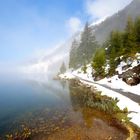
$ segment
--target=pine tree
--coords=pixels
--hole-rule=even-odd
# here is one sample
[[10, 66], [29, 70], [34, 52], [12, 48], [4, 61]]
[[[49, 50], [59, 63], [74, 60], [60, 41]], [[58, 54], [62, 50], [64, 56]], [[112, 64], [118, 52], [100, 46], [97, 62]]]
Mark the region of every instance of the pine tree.
[[85, 74], [87, 71], [87, 67], [85, 63], [82, 68], [82, 70]]
[[66, 67], [64, 62], [63, 62], [60, 68], [60, 73], [62, 74], [66, 72]]
[[95, 77], [96, 76], [100, 76], [104, 77], [105, 75], [105, 71], [104, 67], [105, 69], [106, 60], [105, 49], [103, 48], [101, 48], [97, 50], [93, 58], [92, 68], [96, 71]]
[[139, 52], [140, 52], [140, 17], [138, 18], [137, 18], [135, 22], [135, 26], [136, 38], [136, 44], [137, 46], [136, 51]]
[[109, 49], [110, 53], [113, 53], [114, 50], [114, 57], [117, 57], [121, 55], [123, 50], [123, 44], [122, 33], [121, 33], [118, 31], [114, 31], [111, 33], [110, 40], [110, 45], [108, 49]]
[[113, 31], [110, 36], [110, 44], [108, 48], [108, 56], [110, 67], [109, 74], [112, 75], [115, 73], [115, 70], [119, 62], [117, 60], [118, 57], [123, 54], [123, 42], [122, 35], [121, 33], [117, 31]]
[[74, 68], [74, 69], [78, 68], [77, 63], [78, 60], [76, 59], [78, 59], [77, 54], [77, 49], [79, 45], [79, 43], [75, 40], [74, 40], [71, 47], [70, 53], [69, 64], [69, 68]]
[[98, 44], [96, 40], [94, 34], [93, 36], [93, 31], [92, 27], [89, 26], [88, 21], [85, 26], [84, 30], [81, 36], [81, 42], [79, 48], [77, 50], [77, 54], [79, 62], [79, 64], [83, 65], [89, 63], [91, 61], [93, 54], [98, 46]]
[[116, 53], [115, 48], [112, 48], [112, 50], [110, 54], [109, 65], [110, 65], [109, 74], [111, 76], [115, 74], [115, 70], [117, 66], [116, 59], [115, 58], [116, 54], [114, 53]]
[[131, 18], [129, 18], [127, 24], [124, 35], [124, 40], [123, 38], [124, 42], [124, 55], [125, 53], [128, 57], [129, 56], [136, 51], [136, 34], [134, 26], [134, 24]]

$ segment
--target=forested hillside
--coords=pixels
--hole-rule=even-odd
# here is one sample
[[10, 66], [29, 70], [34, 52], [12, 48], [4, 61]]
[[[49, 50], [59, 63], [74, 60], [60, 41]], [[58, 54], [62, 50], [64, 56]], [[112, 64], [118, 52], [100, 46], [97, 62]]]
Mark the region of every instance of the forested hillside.
[[[137, 18], [134, 23], [131, 18], [129, 18], [126, 26], [125, 30], [121, 32], [117, 31], [112, 31], [110, 35], [110, 37], [102, 47], [103, 48], [97, 49], [97, 50], [94, 57], [93, 58], [92, 66], [95, 71], [96, 71], [95, 75], [97, 76], [101, 75], [100, 76], [104, 77], [108, 75], [112, 76], [115, 74], [115, 70], [122, 60], [123, 61], [133, 61], [134, 58], [135, 60], [135, 54], [139, 52], [140, 52], [140, 18]], [[107, 66], [109, 67], [107, 73], [105, 70]]]
[[[77, 69], [78, 68], [89, 63], [92, 59], [95, 53], [97, 48], [106, 47], [111, 43], [111, 39], [115, 44], [113, 45], [116, 46], [116, 49], [112, 48], [108, 48], [109, 57], [112, 59], [110, 63], [112, 70], [110, 70], [110, 74], [115, 72], [114, 71], [115, 65], [113, 61], [115, 56], [129, 53], [130, 54], [136, 51], [137, 49], [136, 50], [137, 43], [134, 43], [136, 39], [136, 33], [138, 37], [139, 31], [139, 20], [136, 18], [140, 16], [139, 8], [140, 10], [140, 0], [133, 0], [126, 8], [121, 11], [120, 11], [111, 17], [108, 18], [104, 21], [98, 25], [94, 26], [90, 26], [87, 22], [84, 29], [84, 30], [81, 34], [81, 40], [80, 42], [75, 39], [72, 44], [70, 53], [69, 68]], [[121, 54], [117, 54], [121, 52], [117, 51], [121, 48], [123, 50]], [[135, 29], [133, 30], [133, 24], [137, 24], [138, 25], [135, 25]], [[122, 33], [125, 29], [125, 35]], [[137, 33], [136, 31], [133, 31], [137, 29]], [[133, 22], [136, 20], [136, 22], [134, 23]], [[113, 41], [116, 40], [116, 42]], [[103, 53], [102, 50], [101, 53]]]

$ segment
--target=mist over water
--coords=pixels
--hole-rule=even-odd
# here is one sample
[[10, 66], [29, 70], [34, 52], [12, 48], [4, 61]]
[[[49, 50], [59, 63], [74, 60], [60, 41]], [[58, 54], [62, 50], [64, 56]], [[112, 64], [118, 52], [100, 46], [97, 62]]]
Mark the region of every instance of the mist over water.
[[[60, 132], [64, 132], [60, 130], [74, 129], [83, 129], [83, 125], [85, 130], [81, 133], [89, 130], [89, 126], [92, 131], [95, 131], [95, 125], [97, 132], [91, 136], [95, 137], [95, 136], [99, 137], [98, 132], [102, 132], [102, 129], [98, 126], [100, 126], [106, 130], [105, 136], [110, 136], [111, 134], [113, 138], [120, 135], [122, 138], [126, 136], [121, 131], [113, 126], [109, 126], [108, 122], [103, 118], [101, 111], [99, 114], [93, 109], [89, 109], [85, 107], [83, 101], [84, 101], [83, 97], [84, 93], [86, 95], [88, 91], [84, 87], [84, 90], [79, 86], [73, 83], [64, 81], [54, 81], [52, 75], [46, 74], [24, 74], [19, 73], [5, 74], [5, 75], [1, 75], [0, 82], [0, 137], [4, 137], [7, 134], [11, 133], [15, 133], [21, 130], [23, 126], [30, 128], [34, 134], [34, 138], [40, 140], [54, 134], [54, 131], [58, 131], [59, 128]], [[100, 125], [97, 124], [100, 122]], [[101, 116], [99, 115], [101, 112]]]
[[[1, 135], [5, 132], [6, 132], [10, 131], [13, 126], [13, 122], [17, 120], [22, 116], [28, 112], [36, 111], [39, 109], [48, 107], [53, 108], [59, 104], [57, 103], [69, 104], [68, 92], [69, 92], [68, 88], [63, 89], [63, 87], [60, 82], [54, 81], [53, 81], [51, 77], [46, 75], [36, 75], [34, 74], [29, 76], [24, 74], [18, 73], [13, 73], [9, 74], [4, 73], [3, 75], [1, 72], [0, 77], [0, 127], [0, 135]], [[18, 121], [17, 124], [19, 123]]]

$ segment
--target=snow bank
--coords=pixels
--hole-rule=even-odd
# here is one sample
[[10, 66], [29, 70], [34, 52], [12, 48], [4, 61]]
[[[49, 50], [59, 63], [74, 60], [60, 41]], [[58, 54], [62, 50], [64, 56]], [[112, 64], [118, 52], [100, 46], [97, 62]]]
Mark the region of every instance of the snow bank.
[[115, 99], [116, 98], [120, 99], [119, 100], [118, 104], [116, 105], [118, 105], [120, 109], [124, 109], [126, 107], [129, 109], [127, 110], [131, 112], [132, 110], [132, 113], [131, 113], [127, 116], [132, 118], [131, 121], [132, 122], [139, 126], [140, 128], [140, 119], [139, 121], [140, 115], [140, 107], [138, 103], [137, 105], [137, 103], [122, 95], [116, 92], [101, 86], [93, 83], [86, 82], [82, 80], [81, 81], [82, 83], [87, 84], [91, 86], [97, 87], [96, 88], [97, 90], [103, 92], [100, 94], [105, 95], [106, 95]]
[[139, 84], [135, 86], [130, 86], [128, 85], [120, 79], [119, 79], [117, 75], [114, 76], [110, 78], [104, 78], [104, 79], [97, 82], [98, 84], [102, 84], [106, 85], [111, 88], [114, 89], [119, 89], [125, 92], [130, 92], [134, 94], [140, 95], [140, 90], [139, 92], [140, 88], [140, 84]]
[[61, 74], [58, 76], [62, 79], [74, 79], [75, 77], [71, 72], [67, 72], [63, 74]]
[[[140, 106], [139, 104], [124, 96], [120, 94], [119, 93], [112, 90], [106, 88], [99, 85], [97, 84], [104, 84], [112, 88], [119, 89], [130, 92], [140, 95], [139, 91], [140, 87], [140, 84], [132, 87], [128, 85], [121, 80], [119, 79], [117, 75], [112, 77], [113, 78], [106, 78], [95, 83], [94, 84], [93, 78], [89, 77], [91, 76], [88, 77], [88, 74], [84, 74], [83, 72], [80, 72], [80, 68], [79, 70], [72, 72], [66, 73], [62, 75], [60, 75], [61, 78], [68, 79], [72, 79], [76, 77], [78, 77], [82, 79], [81, 82], [87, 85], [94, 86], [97, 90], [103, 92], [100, 94], [105, 95], [106, 95], [115, 99], [116, 98], [120, 99], [119, 100], [118, 105], [120, 108], [120, 109], [124, 109], [126, 107], [129, 109], [127, 110], [133, 113], [131, 113], [127, 116], [132, 118], [131, 121], [140, 127], [140, 119], [139, 121], [140, 115]], [[91, 72], [90, 70], [89, 68], [89, 72]], [[90, 82], [87, 82], [88, 81]]]
[[122, 61], [118, 66], [116, 69], [116, 72], [117, 70], [119, 74], [123, 74], [121, 73], [124, 72], [122, 68], [128, 64], [126, 62]]
[[[135, 58], [136, 59], [134, 59], [130, 57], [126, 60], [126, 62], [121, 59], [123, 59], [123, 56], [120, 57], [121, 61], [122, 60], [118, 66], [116, 69], [116, 72], [117, 70], [118, 74], [122, 74], [124, 72], [130, 69], [132, 69], [140, 64], [140, 53], [136, 53]], [[128, 66], [126, 65], [130, 65], [130, 67], [124, 70], [123, 69], [124, 66]]]
[[87, 67], [86, 72], [86, 73], [83, 72], [82, 67], [78, 69], [77, 70], [72, 72], [73, 75], [81, 78], [86, 80], [90, 80], [93, 81], [93, 77], [92, 76], [93, 70], [91, 66], [91, 64], [89, 64], [85, 67]]
[[[118, 106], [121, 108], [119, 109], [124, 109], [126, 106], [128, 109], [128, 111], [133, 112], [127, 116], [132, 118], [131, 121], [140, 127], [140, 106], [139, 104], [124, 96], [117, 92], [113, 91], [113, 89], [119, 89], [125, 92], [128, 92], [133, 93], [139, 95], [140, 95], [140, 91], [139, 93], [140, 88], [140, 84], [135, 86], [130, 86], [128, 85], [120, 79], [119, 80], [118, 75], [116, 75], [110, 78], [105, 78], [97, 82], [94, 81], [92, 75], [93, 71], [94, 72], [90, 64], [86, 66], [88, 67], [87, 68], [86, 73], [83, 72], [82, 68], [80, 68], [72, 72], [68, 72], [62, 75], [60, 75], [60, 78], [69, 79], [79, 78], [80, 79], [82, 83], [87, 84], [91, 86], [92, 86], [96, 87], [97, 90], [102, 92], [102, 95], [106, 95], [113, 98], [117, 98], [119, 99]], [[121, 74], [121, 73], [125, 71], [123, 71], [123, 66], [126, 66], [127, 64], [126, 62], [122, 61], [118, 66], [116, 70]], [[140, 61], [138, 61], [138, 57], [140, 57], [140, 54], [136, 54], [137, 56], [137, 60], [133, 60], [132, 64], [131, 62], [131, 66], [129, 69], [134, 67], [140, 64]], [[101, 85], [105, 85], [111, 88], [112, 88], [112, 90], [104, 87]]]
[[[98, 84], [102, 84], [106, 85], [111, 88], [114, 89], [119, 89], [125, 92], [130, 92], [135, 94], [140, 95], [140, 91], [139, 93], [140, 88], [140, 84], [136, 85], [137, 86], [132, 86], [128, 85], [120, 79], [119, 80], [118, 75], [116, 75], [110, 78], [104, 78], [104, 79], [97, 82]], [[136, 53], [135, 58], [136, 59], [129, 58], [125, 61], [122, 60], [122, 58], [123, 60], [123, 56], [122, 56], [119, 58], [123, 61], [120, 62], [120, 63], [116, 69], [116, 72], [117, 70], [119, 74], [121, 74], [126, 71], [130, 69], [132, 69], [137, 66], [140, 65], [140, 53]], [[123, 67], [126, 66], [129, 65], [131, 66], [129, 67], [128, 68], [124, 70]]]

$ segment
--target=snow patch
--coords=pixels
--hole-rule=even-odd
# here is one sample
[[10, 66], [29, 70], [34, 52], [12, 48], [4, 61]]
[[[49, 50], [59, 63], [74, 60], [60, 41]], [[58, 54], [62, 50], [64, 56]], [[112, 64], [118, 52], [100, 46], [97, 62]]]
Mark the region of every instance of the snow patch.
[[124, 71], [123, 72], [123, 67], [127, 65], [127, 63], [123, 61], [122, 60], [116, 69], [116, 72], [117, 70], [118, 74], [122, 74]]
[[107, 16], [104, 17], [92, 23], [91, 26], [95, 26], [98, 25], [104, 21], [109, 17]]
[[93, 81], [93, 77], [92, 76], [93, 70], [91, 64], [89, 64], [85, 67], [87, 67], [86, 72], [85, 74], [84, 71], [83, 72], [82, 67], [78, 69], [77, 70], [72, 72], [73, 75], [79, 77], [83, 78], [84, 79]]
[[67, 72], [63, 74], [61, 74], [58, 76], [62, 79], [74, 79], [75, 77], [71, 72]]

